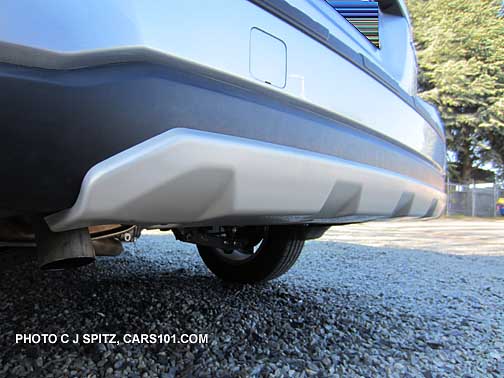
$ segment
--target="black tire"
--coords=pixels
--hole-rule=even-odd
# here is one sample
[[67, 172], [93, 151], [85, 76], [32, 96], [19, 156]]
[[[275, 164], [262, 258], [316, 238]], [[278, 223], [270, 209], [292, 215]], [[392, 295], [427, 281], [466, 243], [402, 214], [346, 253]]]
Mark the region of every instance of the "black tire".
[[198, 250], [202, 259], [211, 272], [223, 280], [232, 282], [247, 283], [254, 283], [268, 281], [276, 278], [287, 272], [296, 262], [304, 246], [304, 241], [300, 227], [290, 226], [273, 226], [265, 229], [265, 235], [257, 251], [242, 261], [234, 261], [226, 257], [222, 250], [212, 247], [198, 245]]

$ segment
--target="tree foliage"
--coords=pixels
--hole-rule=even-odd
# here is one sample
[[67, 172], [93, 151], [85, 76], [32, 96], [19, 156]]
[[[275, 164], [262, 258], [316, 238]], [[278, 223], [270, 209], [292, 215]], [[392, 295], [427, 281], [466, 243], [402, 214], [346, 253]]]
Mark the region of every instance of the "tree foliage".
[[499, 14], [502, 4], [500, 0], [409, 0], [408, 3], [413, 22], [415, 39], [417, 46], [420, 71], [419, 82], [422, 97], [438, 106], [447, 130], [448, 146], [460, 168], [459, 175], [463, 181], [470, 181], [473, 168], [491, 162], [502, 170], [504, 159], [504, 19]]

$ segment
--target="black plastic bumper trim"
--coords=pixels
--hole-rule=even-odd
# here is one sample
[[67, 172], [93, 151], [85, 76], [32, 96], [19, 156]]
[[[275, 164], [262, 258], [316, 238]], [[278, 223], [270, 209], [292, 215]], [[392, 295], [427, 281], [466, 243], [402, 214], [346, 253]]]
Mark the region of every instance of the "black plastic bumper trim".
[[254, 91], [218, 80], [162, 65], [139, 63], [123, 63], [90, 68], [67, 70], [45, 70], [0, 64], [0, 159], [2, 163], [0, 167], [0, 212], [49, 213], [70, 207], [78, 196], [83, 177], [92, 166], [124, 150], [171, 129], [181, 127], [252, 139], [311, 151], [381, 168], [411, 177], [437, 188], [444, 186], [441, 171], [418, 154], [385, 138], [355, 127], [342, 119], [332, 119], [308, 109], [302, 109], [284, 98]]

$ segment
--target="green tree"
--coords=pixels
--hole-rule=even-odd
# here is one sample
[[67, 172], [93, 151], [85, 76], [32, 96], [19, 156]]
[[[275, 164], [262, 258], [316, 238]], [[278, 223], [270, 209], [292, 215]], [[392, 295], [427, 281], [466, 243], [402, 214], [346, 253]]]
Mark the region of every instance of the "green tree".
[[420, 68], [419, 85], [422, 97], [438, 106], [446, 126], [448, 147], [456, 158], [460, 170], [458, 174], [462, 181], [467, 182], [472, 178], [473, 168], [489, 162], [502, 166], [504, 159], [504, 19], [498, 15], [502, 4], [500, 0], [409, 0], [408, 3], [412, 18]]

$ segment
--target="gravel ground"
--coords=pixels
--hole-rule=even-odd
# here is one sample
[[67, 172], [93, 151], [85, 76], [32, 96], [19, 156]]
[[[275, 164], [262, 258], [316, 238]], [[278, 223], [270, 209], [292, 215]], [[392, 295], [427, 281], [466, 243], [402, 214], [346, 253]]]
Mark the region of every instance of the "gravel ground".
[[[241, 286], [225, 284], [214, 278], [202, 264], [193, 246], [175, 242], [171, 234], [145, 234], [135, 245], [130, 244], [120, 257], [99, 259], [96, 265], [69, 272], [45, 273], [36, 270], [31, 250], [11, 250], [0, 255], [0, 377], [126, 376], [135, 377], [201, 377], [304, 377], [317, 376], [477, 377], [504, 376], [504, 253], [487, 255], [484, 244], [474, 245], [478, 252], [466, 256], [415, 249], [365, 246], [332, 241], [341, 228], [319, 241], [309, 242], [297, 265], [281, 279], [259, 286]], [[188, 334], [197, 333], [208, 334], [208, 344], [127, 344], [95, 343], [15, 344], [15, 333], [96, 334]]]

